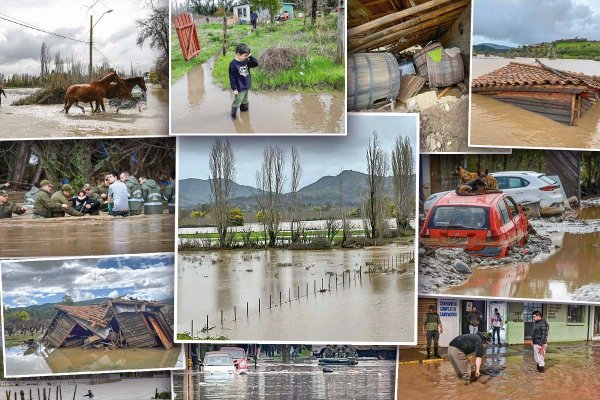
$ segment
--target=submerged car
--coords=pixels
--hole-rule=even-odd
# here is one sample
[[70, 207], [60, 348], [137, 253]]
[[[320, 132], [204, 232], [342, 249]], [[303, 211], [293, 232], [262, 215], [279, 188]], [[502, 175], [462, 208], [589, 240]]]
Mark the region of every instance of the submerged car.
[[[512, 197], [520, 204], [525, 204], [538, 201], [540, 202], [540, 214], [544, 216], [562, 214], [565, 210], [564, 203], [565, 197], [560, 189], [560, 185], [549, 177], [542, 173], [531, 171], [506, 171], [489, 174], [497, 179], [499, 189]], [[424, 204], [424, 209], [426, 212], [443, 196], [451, 191], [435, 193], [427, 198]]]
[[234, 374], [236, 370], [233, 359], [227, 352], [216, 351], [218, 352], [206, 352], [203, 363], [203, 372], [207, 375], [229, 375]]
[[248, 369], [248, 362], [247, 355], [244, 349], [240, 347], [221, 347], [219, 351], [221, 352], [225, 352], [231, 356], [233, 360], [235, 368], [237, 372], [243, 371]]
[[527, 235], [528, 221], [521, 206], [510, 196], [503, 193], [494, 193], [469, 196], [459, 195], [453, 192], [444, 195], [435, 203], [429, 211], [420, 234], [421, 243], [434, 247], [455, 247], [464, 248], [468, 253], [479, 256], [502, 257], [506, 255], [507, 250], [513, 246], [525, 244]]

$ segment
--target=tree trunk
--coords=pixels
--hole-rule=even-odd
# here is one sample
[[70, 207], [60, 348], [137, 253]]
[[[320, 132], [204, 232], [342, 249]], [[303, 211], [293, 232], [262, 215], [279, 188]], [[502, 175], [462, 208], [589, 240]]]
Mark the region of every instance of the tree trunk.
[[317, 0], [311, 0], [311, 24], [314, 25], [316, 21], [317, 11]]
[[336, 63], [339, 64], [344, 65], [345, 61], [345, 33], [346, 29], [345, 24], [346, 20], [345, 15], [345, 9], [344, 0], [338, 0], [338, 11], [337, 42], [336, 59]]
[[222, 53], [224, 57], [226, 55], [227, 45], [227, 17], [225, 13], [225, 9], [224, 8], [223, 25], [223, 46]]

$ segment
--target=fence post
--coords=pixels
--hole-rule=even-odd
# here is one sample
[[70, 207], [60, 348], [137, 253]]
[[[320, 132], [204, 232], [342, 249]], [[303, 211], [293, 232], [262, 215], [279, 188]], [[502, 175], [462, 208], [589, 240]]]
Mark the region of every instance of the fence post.
[[247, 319], [249, 316], [249, 304], [247, 301], [247, 308], [246, 306], [247, 312]]
[[223, 311], [221, 308], [220, 312], [221, 310], [221, 328], [223, 328]]
[[300, 296], [299, 285], [297, 287], [297, 300], [299, 300]]
[[259, 297], [258, 302], [258, 311], [260, 315], [261, 312], [261, 300]]
[[237, 317], [236, 306], [234, 306], [234, 321], [237, 321]]
[[279, 304], [281, 308], [282, 302], [282, 295], [280, 290], [279, 293]]
[[208, 338], [209, 335], [209, 317], [207, 313], [206, 322], [206, 332]]
[[192, 337], [194, 335], [193, 322], [193, 318], [191, 321], [191, 329], [190, 333]]
[[291, 288], [288, 288], [288, 303], [291, 303]]
[[308, 283], [308, 281], [306, 284], [306, 296], [308, 300], [309, 291]]
[[272, 294], [270, 294], [269, 297], [269, 309], [273, 308], [272, 307]]

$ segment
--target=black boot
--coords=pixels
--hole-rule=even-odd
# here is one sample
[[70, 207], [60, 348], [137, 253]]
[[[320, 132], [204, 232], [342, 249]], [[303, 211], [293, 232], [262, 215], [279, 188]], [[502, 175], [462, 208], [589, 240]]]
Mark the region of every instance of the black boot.
[[426, 359], [430, 359], [431, 357], [429, 347], [427, 350], [427, 354]]
[[441, 356], [439, 354], [438, 346], [435, 346], [434, 349], [434, 357], [437, 358], [441, 358]]
[[544, 373], [544, 366], [540, 366], [539, 368], [539, 372], [542, 373]]
[[237, 107], [232, 107], [231, 110], [231, 115], [232, 119], [235, 119], [237, 115]]
[[539, 364], [536, 364], [537, 371], [540, 372], [541, 372], [541, 368]]
[[245, 112], [249, 110], [249, 103], [244, 104], [243, 102], [240, 106], [240, 110], [241, 112]]

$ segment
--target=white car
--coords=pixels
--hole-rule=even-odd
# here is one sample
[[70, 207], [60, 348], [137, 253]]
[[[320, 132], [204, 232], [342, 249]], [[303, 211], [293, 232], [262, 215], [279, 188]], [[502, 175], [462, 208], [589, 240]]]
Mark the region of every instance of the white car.
[[228, 353], [224, 352], [207, 352], [204, 359], [203, 364], [203, 371], [205, 375], [233, 375], [235, 372], [235, 367], [233, 359]]
[[[561, 190], [559, 184], [542, 173], [531, 171], [507, 171], [489, 174], [497, 179], [499, 189], [513, 197], [519, 203], [526, 203], [540, 201], [540, 211], [541, 215], [554, 215], [563, 213], [565, 209], [564, 203], [566, 199]], [[424, 208], [426, 213], [442, 196], [452, 191], [444, 191], [446, 192], [435, 193], [429, 196], [424, 203]]]

